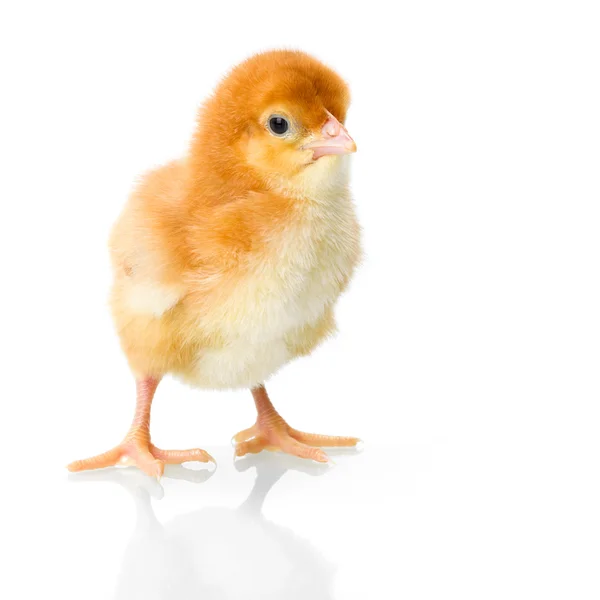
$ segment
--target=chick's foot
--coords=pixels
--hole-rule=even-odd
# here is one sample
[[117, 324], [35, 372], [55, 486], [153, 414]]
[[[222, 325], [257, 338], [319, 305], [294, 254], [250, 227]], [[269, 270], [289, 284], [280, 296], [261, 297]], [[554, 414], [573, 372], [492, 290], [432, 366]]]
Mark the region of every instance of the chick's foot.
[[280, 451], [322, 463], [330, 462], [328, 456], [320, 447], [354, 447], [361, 441], [358, 437], [332, 436], [307, 433], [291, 428], [277, 412], [270, 401], [263, 385], [252, 390], [258, 413], [256, 424], [236, 434], [233, 439], [236, 456], [241, 457], [249, 453], [257, 453], [263, 450]]
[[107, 452], [85, 459], [72, 462], [67, 467], [69, 471], [75, 472], [121, 465], [135, 465], [148, 475], [159, 478], [163, 475], [165, 464], [179, 464], [190, 461], [207, 462], [215, 462], [213, 458], [205, 451], [201, 449], [179, 450], [162, 450], [151, 443], [149, 429], [151, 405], [159, 380], [154, 378], [145, 378], [137, 381], [137, 393], [136, 410], [133, 422], [127, 435], [121, 443]]
[[105, 453], [89, 458], [72, 462], [67, 467], [69, 471], [74, 472], [86, 470], [97, 469], [113, 466], [136, 466], [149, 476], [160, 478], [163, 474], [165, 464], [179, 464], [190, 461], [207, 462], [214, 462], [213, 458], [205, 451], [201, 449], [177, 450], [163, 450], [148, 441], [143, 441], [139, 439], [126, 439], [122, 443]]

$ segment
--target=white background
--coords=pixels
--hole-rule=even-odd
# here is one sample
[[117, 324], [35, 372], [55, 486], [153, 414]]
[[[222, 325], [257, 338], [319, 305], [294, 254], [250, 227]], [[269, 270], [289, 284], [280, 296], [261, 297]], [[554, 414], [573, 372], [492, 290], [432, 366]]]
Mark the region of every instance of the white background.
[[[0, 595], [12, 598], [279, 599], [598, 598], [600, 591], [599, 381], [600, 337], [600, 22], [596, 2], [509, 0], [501, 2], [280, 2], [6, 2], [1, 8], [0, 191], [2, 405], [0, 415], [3, 572]], [[364, 234], [366, 260], [338, 307], [339, 335], [309, 357], [288, 366], [269, 383], [275, 405], [294, 426], [323, 433], [360, 435], [367, 442], [363, 454], [339, 457], [329, 473], [271, 454], [234, 467], [228, 439], [255, 418], [249, 393], [203, 393], [166, 380], [159, 389], [153, 413], [152, 438], [163, 447], [203, 446], [219, 458], [219, 470], [203, 484], [199, 472], [168, 471], [162, 490], [137, 472], [111, 471], [68, 480], [65, 463], [108, 449], [124, 435], [132, 414], [134, 387], [105, 306], [110, 279], [106, 242], [109, 230], [139, 173], [185, 153], [198, 105], [228, 68], [258, 50], [283, 46], [307, 50], [336, 68], [350, 83], [354, 98], [347, 124], [359, 147], [353, 163], [353, 187]], [[249, 494], [264, 495], [273, 483], [263, 507], [238, 508]]]

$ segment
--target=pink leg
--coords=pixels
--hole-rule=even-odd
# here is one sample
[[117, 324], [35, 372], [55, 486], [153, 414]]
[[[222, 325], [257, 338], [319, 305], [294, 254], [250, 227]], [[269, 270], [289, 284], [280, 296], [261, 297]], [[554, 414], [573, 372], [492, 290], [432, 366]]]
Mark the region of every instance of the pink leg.
[[122, 442], [114, 448], [102, 454], [89, 458], [73, 462], [66, 467], [73, 472], [114, 466], [118, 464], [131, 465], [136, 465], [147, 474], [159, 478], [163, 475], [165, 464], [177, 464], [189, 461], [209, 462], [214, 460], [208, 453], [201, 449], [181, 450], [161, 450], [151, 443], [149, 430], [151, 406], [154, 395], [160, 379], [148, 377], [136, 381], [137, 397], [135, 414], [129, 430]]
[[262, 385], [251, 390], [254, 399], [258, 414], [256, 423], [250, 428], [242, 431], [235, 435], [233, 439], [236, 443], [236, 456], [243, 456], [248, 453], [257, 453], [264, 449], [271, 450], [280, 450], [287, 453], [325, 463], [329, 460], [326, 453], [318, 447], [347, 447], [356, 446], [360, 439], [353, 437], [331, 436], [306, 433], [291, 428], [275, 409], [268, 396], [265, 387]]

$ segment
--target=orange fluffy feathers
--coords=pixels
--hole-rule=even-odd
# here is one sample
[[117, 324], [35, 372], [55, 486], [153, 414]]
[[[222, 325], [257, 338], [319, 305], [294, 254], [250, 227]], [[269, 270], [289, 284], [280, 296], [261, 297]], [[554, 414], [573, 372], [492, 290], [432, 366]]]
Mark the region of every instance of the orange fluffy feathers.
[[339, 76], [315, 59], [301, 52], [277, 51], [256, 55], [235, 68], [222, 82], [202, 108], [188, 156], [149, 173], [133, 193], [113, 231], [110, 244], [115, 277], [110, 303], [124, 351], [137, 377], [172, 373], [202, 388], [254, 387], [298, 354], [308, 353], [334, 328], [332, 307], [347, 283], [359, 257], [359, 230], [348, 188], [348, 153], [356, 149], [343, 126], [349, 102], [348, 88]]

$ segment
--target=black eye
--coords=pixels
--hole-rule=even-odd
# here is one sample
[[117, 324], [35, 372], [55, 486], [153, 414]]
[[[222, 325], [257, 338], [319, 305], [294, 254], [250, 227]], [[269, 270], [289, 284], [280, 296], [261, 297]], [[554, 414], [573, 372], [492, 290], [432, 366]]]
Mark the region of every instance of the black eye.
[[271, 116], [269, 119], [269, 130], [276, 135], [282, 135], [286, 133], [289, 129], [289, 125], [288, 121], [284, 118], [280, 116]]

